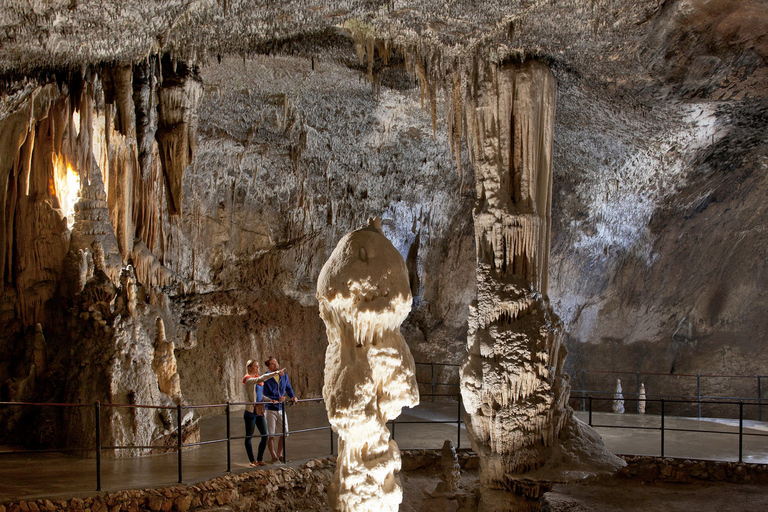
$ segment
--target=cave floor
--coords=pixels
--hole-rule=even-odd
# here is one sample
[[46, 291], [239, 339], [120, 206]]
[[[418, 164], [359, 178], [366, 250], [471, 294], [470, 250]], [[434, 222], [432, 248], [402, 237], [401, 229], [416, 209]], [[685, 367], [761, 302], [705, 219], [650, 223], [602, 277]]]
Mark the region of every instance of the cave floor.
[[[92, 493], [96, 487], [96, 463], [94, 459], [85, 459], [58, 453], [0, 455], [0, 501], [40, 498], [50, 498]], [[665, 437], [665, 456], [734, 461], [738, 459], [738, 435], [705, 433], [705, 429], [738, 433], [738, 422], [731, 420], [703, 420], [667, 417], [665, 428], [697, 429], [701, 433], [667, 431]], [[448, 402], [424, 402], [417, 409], [404, 411], [395, 427], [395, 438], [401, 449], [440, 448], [445, 439], [451, 439], [456, 444], [458, 431], [456, 426], [457, 404]], [[125, 459], [102, 458], [102, 489], [109, 491], [172, 485], [178, 481], [176, 452], [167, 454]], [[296, 430], [327, 426], [325, 410], [321, 404], [305, 403], [288, 408], [289, 425], [294, 433], [287, 440], [288, 464], [295, 464], [308, 459], [327, 456], [331, 451], [330, 433], [327, 429], [301, 433]], [[190, 483], [206, 480], [226, 472], [227, 451], [226, 442], [221, 442], [183, 450], [183, 482]], [[641, 430], [598, 427], [609, 449], [617, 453], [659, 456], [660, 436], [659, 430]], [[659, 416], [626, 414], [594, 413], [593, 424], [627, 426], [631, 424], [658, 427]], [[768, 463], [768, 437], [744, 436], [744, 462]], [[201, 441], [225, 438], [226, 422], [224, 414], [201, 420]], [[236, 472], [249, 470], [242, 439], [231, 442], [231, 469]], [[242, 436], [244, 431], [241, 411], [232, 411], [231, 416], [231, 436]], [[752, 422], [745, 424], [744, 433], [768, 434], [768, 424]], [[462, 428], [460, 448], [469, 448], [466, 430]], [[409, 424], [405, 422], [428, 420], [454, 423]], [[585, 420], [587, 415], [580, 412], [576, 415]], [[13, 447], [0, 446], [0, 452]], [[254, 450], [259, 441], [254, 438]], [[334, 449], [338, 445], [334, 435]], [[265, 461], [270, 458], [267, 451]]]

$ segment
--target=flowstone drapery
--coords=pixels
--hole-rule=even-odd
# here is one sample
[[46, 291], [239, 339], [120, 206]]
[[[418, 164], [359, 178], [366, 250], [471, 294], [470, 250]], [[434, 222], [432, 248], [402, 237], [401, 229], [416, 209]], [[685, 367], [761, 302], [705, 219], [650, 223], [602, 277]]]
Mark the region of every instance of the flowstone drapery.
[[[553, 480], [562, 479], [562, 464], [594, 462], [609, 468], [622, 464], [605, 450], [598, 436], [574, 419], [567, 403], [570, 386], [562, 367], [567, 352], [562, 344], [562, 326], [546, 299], [550, 230], [552, 136], [556, 95], [555, 79], [548, 67], [538, 61], [519, 65], [489, 66], [478, 88], [474, 105], [466, 110], [467, 124], [474, 129], [470, 136], [476, 175], [477, 198], [474, 214], [477, 260], [477, 300], [470, 308], [467, 359], [461, 370], [462, 395], [468, 415], [467, 428], [473, 447], [480, 457], [483, 490], [482, 510], [536, 510], [536, 502], [525, 499], [539, 497]], [[517, 501], [508, 493], [493, 498], [495, 490], [512, 491], [521, 497]]]
[[330, 503], [334, 510], [345, 512], [360, 512], [397, 511], [402, 498], [402, 490], [396, 474], [401, 468], [400, 452], [385, 423], [397, 417], [403, 408], [416, 406], [419, 401], [413, 358], [400, 331], [400, 326], [410, 312], [412, 300], [406, 265], [401, 255], [382, 233], [380, 220], [370, 220], [368, 225], [343, 237], [324, 266], [318, 279], [317, 292], [320, 314], [327, 328], [328, 346], [326, 353], [323, 394], [330, 423], [339, 436], [339, 453], [336, 470], [329, 492]]

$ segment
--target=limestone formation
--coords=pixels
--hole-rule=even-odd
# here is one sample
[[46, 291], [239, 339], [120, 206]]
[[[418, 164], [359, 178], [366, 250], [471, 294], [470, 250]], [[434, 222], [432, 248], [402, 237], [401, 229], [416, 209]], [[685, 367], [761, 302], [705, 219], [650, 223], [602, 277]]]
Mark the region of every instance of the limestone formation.
[[[467, 428], [473, 447], [480, 457], [481, 481], [485, 489], [481, 509], [500, 510], [537, 507], [529, 501], [512, 505], [511, 498], [494, 490], [511, 490], [523, 498], [536, 498], [548, 489], [548, 481], [558, 475], [557, 464], [550, 460], [553, 449], [575, 437], [580, 448], [570, 454], [582, 464], [592, 457], [614, 468], [621, 463], [611, 459], [597, 437], [583, 436], [567, 402], [571, 386], [562, 369], [566, 351], [562, 344], [562, 326], [546, 299], [550, 228], [552, 134], [556, 93], [555, 79], [545, 64], [533, 61], [520, 65], [490, 66], [468, 114], [476, 174], [477, 197], [474, 212], [477, 259], [477, 299], [470, 308], [467, 360], [461, 370], [461, 392], [468, 415]], [[546, 467], [548, 476], [531, 477], [534, 471]]]
[[174, 353], [174, 346], [173, 342], [169, 342], [166, 337], [164, 324], [162, 318], [158, 317], [156, 323], [156, 338], [152, 369], [157, 376], [158, 386], [161, 391], [172, 398], [177, 404], [181, 402], [181, 391], [179, 377], [177, 370], [177, 362]]
[[441, 465], [441, 480], [438, 484], [435, 490], [435, 494], [444, 493], [452, 493], [456, 492], [461, 477], [460, 473], [461, 469], [458, 460], [457, 454], [452, 442], [450, 440], [446, 440], [443, 445], [441, 452], [440, 467]]
[[181, 214], [182, 196], [182, 180], [185, 169], [192, 162], [197, 142], [198, 107], [202, 96], [202, 88], [195, 65], [183, 62], [171, 62], [168, 58], [163, 68], [163, 81], [158, 93], [158, 125], [156, 133], [160, 158], [165, 179], [169, 212], [174, 215]]
[[403, 407], [413, 407], [419, 403], [413, 358], [400, 331], [400, 325], [409, 313], [412, 301], [407, 270], [402, 256], [382, 233], [380, 220], [374, 219], [367, 226], [342, 237], [318, 277], [317, 292], [320, 314], [327, 328], [328, 346], [326, 353], [323, 394], [330, 423], [339, 436], [339, 453], [336, 472], [329, 490], [329, 499], [333, 509], [341, 512], [396, 511], [402, 499], [402, 490], [396, 474], [401, 466], [399, 450], [385, 424], [399, 415]]
[[614, 398], [612, 404], [612, 411], [615, 413], [625, 413], [625, 407], [624, 400], [620, 378], [616, 380], [616, 389], [614, 393]]

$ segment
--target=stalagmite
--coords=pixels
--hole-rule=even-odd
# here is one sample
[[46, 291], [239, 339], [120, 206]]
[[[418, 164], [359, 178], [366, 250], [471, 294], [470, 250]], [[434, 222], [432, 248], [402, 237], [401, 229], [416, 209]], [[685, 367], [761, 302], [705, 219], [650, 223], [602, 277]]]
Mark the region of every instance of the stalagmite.
[[620, 378], [616, 380], [616, 390], [614, 394], [614, 399], [612, 403], [612, 411], [615, 413], [625, 413], [624, 400]]
[[156, 321], [156, 333], [155, 350], [152, 365], [152, 369], [156, 374], [160, 391], [171, 397], [178, 404], [181, 400], [181, 393], [179, 376], [177, 372], [177, 362], [174, 353], [174, 343], [167, 340], [165, 332], [165, 328], [162, 318], [158, 317]]
[[468, 140], [475, 167], [477, 194], [474, 217], [477, 258], [477, 299], [470, 307], [467, 359], [461, 369], [461, 391], [468, 417], [467, 430], [474, 449], [479, 455], [481, 472], [481, 510], [538, 510], [538, 498], [551, 487], [551, 482], [564, 480], [569, 468], [577, 467], [584, 472], [618, 468], [623, 462], [605, 450], [597, 434], [573, 417], [573, 412], [567, 404], [570, 388], [567, 375], [561, 370], [567, 353], [562, 343], [562, 326], [546, 299], [550, 229], [552, 137], [556, 94], [555, 79], [546, 65], [532, 60], [520, 65], [484, 65], [465, 110]]
[[639, 395], [638, 406], [638, 414], [646, 414], [646, 392], [644, 383], [641, 383], [641, 387]]
[[457, 454], [452, 442], [446, 439], [441, 450], [441, 476], [440, 474], [441, 481], [436, 485], [435, 494], [444, 493], [455, 493], [458, 488], [459, 482], [461, 477], [460, 472], [461, 469], [458, 460]]
[[413, 358], [400, 331], [400, 326], [410, 311], [412, 299], [406, 265], [401, 255], [382, 233], [380, 219], [370, 220], [368, 225], [343, 237], [324, 266], [318, 279], [317, 294], [321, 318], [325, 322], [329, 344], [326, 353], [323, 394], [330, 423], [339, 436], [339, 454], [336, 471], [329, 492], [330, 503], [334, 510], [345, 512], [382, 511], [397, 511], [402, 498], [402, 490], [396, 475], [401, 466], [399, 449], [391, 437], [385, 423], [397, 417], [403, 408], [416, 406], [419, 401]]

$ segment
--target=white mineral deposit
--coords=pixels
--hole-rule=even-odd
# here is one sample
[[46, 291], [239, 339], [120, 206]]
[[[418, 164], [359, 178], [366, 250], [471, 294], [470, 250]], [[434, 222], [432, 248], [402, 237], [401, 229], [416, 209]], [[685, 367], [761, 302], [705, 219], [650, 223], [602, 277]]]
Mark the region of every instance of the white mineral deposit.
[[641, 383], [641, 387], [639, 395], [638, 406], [638, 414], [645, 414], [646, 410], [646, 392], [644, 383]]
[[616, 389], [614, 394], [614, 398], [612, 404], [612, 411], [615, 413], [624, 413], [625, 411], [624, 400], [620, 378], [616, 380]]
[[399, 415], [403, 407], [415, 407], [419, 402], [413, 357], [400, 332], [400, 326], [410, 312], [412, 299], [406, 265], [401, 255], [382, 233], [380, 219], [372, 219], [367, 226], [342, 237], [318, 277], [317, 292], [320, 314], [326, 326], [328, 342], [325, 360], [323, 395], [329, 420], [333, 428], [339, 435], [339, 453], [336, 470], [329, 491], [329, 501], [334, 510], [345, 512], [360, 512], [397, 511], [402, 498], [402, 489], [396, 474], [401, 468], [400, 451], [385, 424]]

